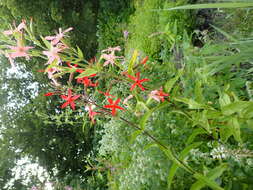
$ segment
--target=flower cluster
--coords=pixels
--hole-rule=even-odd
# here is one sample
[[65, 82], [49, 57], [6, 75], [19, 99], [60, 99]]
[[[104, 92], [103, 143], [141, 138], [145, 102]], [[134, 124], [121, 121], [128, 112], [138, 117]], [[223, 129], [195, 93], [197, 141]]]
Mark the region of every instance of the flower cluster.
[[[30, 36], [32, 33], [26, 26], [26, 21], [21, 21], [23, 22], [13, 29], [2, 32], [8, 36], [13, 36], [17, 45], [15, 46], [8, 45], [5, 55], [10, 61], [10, 62], [14, 67], [14, 59], [18, 57], [24, 57], [27, 59], [33, 56], [43, 57], [46, 61], [46, 68], [42, 72], [46, 73], [52, 83], [52, 87], [56, 89], [43, 95], [46, 96], [58, 96], [65, 102], [60, 106], [61, 110], [69, 106], [72, 110], [76, 110], [76, 103], [79, 107], [84, 106], [92, 123], [95, 123], [95, 117], [102, 114], [106, 115], [117, 116], [117, 112], [127, 109], [124, 107], [120, 106], [121, 98], [117, 97], [110, 93], [110, 89], [103, 91], [99, 90], [99, 81], [104, 79], [102, 75], [112, 75], [112, 77], [122, 83], [130, 83], [129, 94], [123, 101], [123, 104], [128, 107], [129, 106], [128, 101], [136, 97], [140, 89], [142, 91], [150, 91], [148, 97], [159, 102], [164, 102], [168, 94], [164, 92], [162, 87], [153, 90], [146, 86], [151, 79], [145, 78], [141, 78], [141, 71], [144, 65], [146, 65], [148, 60], [148, 56], [131, 68], [126, 71], [123, 70], [122, 64], [118, 65], [118, 61], [126, 62], [122, 56], [117, 56], [116, 53], [121, 51], [121, 47], [110, 47], [102, 51], [99, 59], [93, 58], [88, 62], [82, 59], [82, 53], [80, 49], [76, 50], [66, 45], [63, 40], [67, 33], [74, 29], [71, 27], [63, 31], [62, 31], [61, 27], [56, 35], [52, 36], [41, 37], [42, 41], [38, 40], [34, 44], [38, 45], [40, 43], [39, 48], [43, 48], [35, 54], [28, 52], [35, 47], [24, 45], [26, 35], [25, 30]], [[100, 105], [91, 98], [91, 96], [97, 94], [94, 92], [97, 92], [105, 97], [108, 104], [104, 105]], [[67, 87], [65, 87], [56, 79], [68, 73], [70, 73]], [[117, 64], [117, 68], [122, 75], [118, 76], [114, 73], [110, 73], [107, 69], [115, 66]], [[82, 94], [80, 91], [80, 87], [75, 88], [77, 84], [82, 84], [81, 88]], [[32, 39], [36, 39], [34, 35]], [[32, 44], [34, 41], [30, 41]], [[79, 57], [77, 59], [73, 57]]]

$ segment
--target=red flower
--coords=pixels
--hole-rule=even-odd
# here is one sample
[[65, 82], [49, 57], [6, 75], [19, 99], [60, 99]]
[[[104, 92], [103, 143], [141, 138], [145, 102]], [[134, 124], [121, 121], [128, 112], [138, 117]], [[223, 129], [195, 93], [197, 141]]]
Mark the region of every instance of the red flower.
[[47, 93], [43, 95], [46, 96], [51, 96], [55, 94], [56, 93], [50, 92]]
[[[96, 74], [92, 74], [92, 75], [80, 78], [77, 79], [77, 83], [83, 83], [85, 87], [86, 85], [86, 87], [93, 86], [94, 87], [98, 85], [98, 81], [97, 83], [92, 83], [92, 81], [88, 78], [96, 76]], [[79, 69], [78, 69], [75, 71], [81, 73], [84, 72], [83, 70]]]
[[145, 65], [148, 60], [149, 57], [147, 55], [141, 62], [141, 64]]
[[116, 97], [112, 95], [108, 92], [110, 91], [108, 90], [105, 92], [103, 92], [98, 90], [98, 92], [104, 95], [105, 96], [111, 96], [112, 98]]
[[136, 72], [136, 77], [130, 76], [132, 75], [126, 75], [132, 80], [136, 82], [131, 86], [130, 90], [132, 91], [136, 86], [140, 86], [138, 87], [142, 88], [140, 89], [144, 91], [146, 89], [142, 86], [141, 82], [142, 83], [150, 80], [148, 79], [141, 79], [140, 81], [140, 72], [138, 72], [137, 74]]
[[70, 106], [74, 111], [75, 109], [75, 105], [74, 101], [80, 97], [80, 95], [78, 95], [72, 96], [72, 92], [71, 89], [68, 89], [68, 96], [62, 95], [61, 96], [62, 100], [63, 99], [67, 101], [63, 104], [62, 104], [61, 108], [63, 109], [64, 108], [68, 105], [70, 105]]
[[117, 105], [120, 101], [120, 99], [117, 99], [114, 103], [113, 100], [110, 98], [107, 99], [110, 104], [111, 105], [106, 105], [102, 107], [110, 109], [113, 111], [111, 113], [113, 117], [114, 116], [116, 115], [116, 109], [124, 110], [125, 109]]
[[70, 62], [66, 62], [66, 64], [67, 64], [69, 68], [75, 68], [79, 65], [76, 64], [72, 65], [71, 64]]
[[150, 97], [159, 102], [160, 102], [160, 99], [163, 103], [164, 101], [164, 97], [169, 96], [169, 94], [164, 93], [162, 87], [158, 90], [151, 91], [151, 93], [149, 95]]

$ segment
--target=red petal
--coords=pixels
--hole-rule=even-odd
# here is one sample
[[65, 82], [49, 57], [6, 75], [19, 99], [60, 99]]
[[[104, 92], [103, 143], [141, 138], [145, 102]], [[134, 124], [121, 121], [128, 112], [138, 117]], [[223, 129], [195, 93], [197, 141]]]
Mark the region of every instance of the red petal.
[[65, 100], [69, 99], [68, 98], [67, 96], [63, 95], [61, 95], [61, 98]]
[[138, 81], [140, 83], [145, 82], [150, 80], [148, 79], [142, 79]]
[[75, 103], [74, 102], [70, 102], [70, 107], [71, 105], [72, 110], [75, 110]]
[[68, 96], [71, 97], [72, 96], [72, 92], [71, 89], [68, 89]]
[[110, 104], [113, 104], [113, 100], [110, 98], [107, 99]]
[[149, 57], [147, 55], [141, 62], [141, 64], [145, 65]]
[[43, 95], [46, 96], [51, 96], [55, 94], [53, 92], [49, 92]]
[[129, 78], [134, 81], [136, 81], [136, 78], [132, 76], [127, 74], [128, 78]]
[[62, 109], [66, 107], [69, 103], [68, 101], [63, 104], [61, 106]]
[[118, 99], [114, 102], [114, 105], [116, 105], [120, 102], [120, 98]]
[[119, 106], [115, 106], [116, 109], [124, 110], [125, 109]]
[[79, 98], [81, 95], [76, 95], [72, 97], [72, 99], [73, 101]]
[[130, 91], [132, 91], [134, 89], [137, 84], [138, 83], [135, 83], [131, 86]]
[[140, 78], [140, 72], [137, 72], [136, 75], [136, 80], [139, 80]]

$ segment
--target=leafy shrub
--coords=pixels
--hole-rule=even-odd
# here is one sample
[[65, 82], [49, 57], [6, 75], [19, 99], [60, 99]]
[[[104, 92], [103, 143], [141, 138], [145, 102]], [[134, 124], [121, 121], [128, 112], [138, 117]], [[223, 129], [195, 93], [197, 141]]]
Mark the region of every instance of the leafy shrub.
[[124, 47], [125, 39], [123, 33], [127, 28], [128, 23], [128, 19], [133, 10], [131, 3], [131, 1], [119, 0], [105, 1], [107, 0], [100, 0], [100, 5], [98, 17], [97, 33], [98, 41], [98, 49], [99, 51], [105, 49], [109, 47], [113, 47], [117, 46]]

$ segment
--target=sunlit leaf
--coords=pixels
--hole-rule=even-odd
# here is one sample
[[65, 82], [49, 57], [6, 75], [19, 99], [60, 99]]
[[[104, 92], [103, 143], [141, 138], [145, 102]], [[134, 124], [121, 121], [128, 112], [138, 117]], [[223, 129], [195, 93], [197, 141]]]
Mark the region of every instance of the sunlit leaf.
[[87, 69], [76, 77], [77, 78], [81, 78], [89, 76], [93, 74], [96, 74], [97, 72], [97, 70], [90, 68]]

